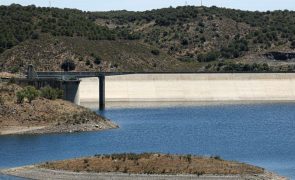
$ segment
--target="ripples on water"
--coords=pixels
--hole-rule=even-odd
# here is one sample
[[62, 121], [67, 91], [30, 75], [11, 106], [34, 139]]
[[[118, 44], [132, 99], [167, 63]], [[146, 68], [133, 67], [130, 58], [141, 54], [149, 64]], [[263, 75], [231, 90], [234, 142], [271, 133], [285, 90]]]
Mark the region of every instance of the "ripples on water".
[[142, 152], [154, 152], [203, 155], [207, 156], [214, 155], [218, 155], [225, 159], [245, 162], [263, 167], [289, 177], [295, 178], [295, 103], [257, 104], [249, 104], [228, 104], [224, 105], [216, 104], [204, 104], [196, 106], [192, 104], [173, 107], [161, 107], [153, 108], [153, 106], [137, 108], [112, 108], [100, 113], [119, 124], [120, 128], [110, 131], [69, 134], [59, 134], [36, 136], [10, 136], [0, 137], [0, 168], [20, 166], [52, 160], [57, 160], [85, 156], [90, 156], [97, 153]]

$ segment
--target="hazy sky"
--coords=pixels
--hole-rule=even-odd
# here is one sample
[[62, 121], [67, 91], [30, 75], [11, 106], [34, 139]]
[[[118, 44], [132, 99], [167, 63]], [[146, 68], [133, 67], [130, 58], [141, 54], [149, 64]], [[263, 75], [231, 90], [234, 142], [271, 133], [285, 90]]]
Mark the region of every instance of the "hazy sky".
[[[25, 5], [35, 4], [37, 6], [49, 6], [50, 2], [51, 1], [51, 6], [56, 7], [65, 8], [63, 7], [71, 8], [75, 8], [83, 10], [92, 11], [97, 11], [120, 10], [124, 9], [128, 10], [139, 11], [155, 9], [166, 7], [173, 6], [173, 7], [187, 5], [201, 5], [201, 0], [0, 0], [0, 5], [8, 5], [14, 3]], [[284, 9], [295, 10], [295, 0], [203, 0], [203, 4], [207, 6], [215, 5], [221, 7], [225, 7], [238, 9], [249, 10], [260, 10], [260, 11]]]

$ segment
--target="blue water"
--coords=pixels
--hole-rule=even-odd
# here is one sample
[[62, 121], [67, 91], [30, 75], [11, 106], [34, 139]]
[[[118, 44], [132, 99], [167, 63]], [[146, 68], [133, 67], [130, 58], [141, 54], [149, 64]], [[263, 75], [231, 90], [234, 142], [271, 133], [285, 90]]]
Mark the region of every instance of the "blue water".
[[95, 132], [68, 134], [58, 134], [35, 136], [8, 136], [0, 137], [0, 168], [13, 167], [54, 160], [58, 160], [76, 157], [87, 156], [91, 156], [98, 153], [138, 152], [155, 152], [185, 154], [206, 155], [204, 156], [218, 155], [227, 160], [235, 160], [257, 165], [291, 178], [295, 180], [295, 103], [281, 103], [277, 104], [260, 104], [226, 105], [195, 106], [185, 107], [149, 108], [109, 109], [101, 113], [108, 118], [119, 124], [120, 128], [101, 132]]

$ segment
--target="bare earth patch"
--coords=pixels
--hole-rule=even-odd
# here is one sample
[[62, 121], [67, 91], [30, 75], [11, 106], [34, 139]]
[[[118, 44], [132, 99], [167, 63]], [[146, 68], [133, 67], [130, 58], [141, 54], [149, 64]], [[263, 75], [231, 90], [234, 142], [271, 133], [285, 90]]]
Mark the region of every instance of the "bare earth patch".
[[44, 126], [29, 127], [17, 126], [10, 126], [12, 127], [7, 127], [1, 128], [0, 135], [5, 135], [18, 134], [25, 133], [29, 131], [34, 131], [38, 130], [43, 129], [46, 127]]

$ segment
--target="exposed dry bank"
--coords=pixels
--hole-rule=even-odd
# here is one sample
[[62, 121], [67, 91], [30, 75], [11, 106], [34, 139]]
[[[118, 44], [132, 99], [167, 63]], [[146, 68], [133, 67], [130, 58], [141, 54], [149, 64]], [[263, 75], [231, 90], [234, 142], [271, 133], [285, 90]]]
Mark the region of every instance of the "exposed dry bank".
[[218, 157], [201, 157], [188, 155], [184, 156], [176, 155], [158, 154], [147, 153], [143, 154], [124, 154], [102, 155], [97, 155], [93, 157], [84, 158], [46, 163], [44, 164], [3, 170], [2, 173], [28, 178], [41, 179], [47, 177], [58, 179], [264, 179], [286, 179], [273, 173], [267, 172], [262, 168], [232, 161], [227, 161], [223, 160]]
[[22, 103], [17, 103], [16, 93], [23, 88], [14, 84], [4, 83], [0, 83], [0, 135], [15, 134], [31, 134], [54, 133], [86, 131], [92, 131], [108, 129], [117, 127], [118, 126], [106, 119], [97, 115], [93, 112], [87, 109], [66, 101], [58, 99], [56, 100], [50, 100], [43, 98], [38, 98], [30, 103], [26, 102]]

